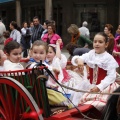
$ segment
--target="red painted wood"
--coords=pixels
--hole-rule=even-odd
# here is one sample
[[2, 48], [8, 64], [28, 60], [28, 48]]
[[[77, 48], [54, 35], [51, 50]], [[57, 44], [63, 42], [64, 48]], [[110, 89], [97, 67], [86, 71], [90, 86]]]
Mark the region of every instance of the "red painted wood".
[[[31, 111], [34, 111], [39, 112], [40, 109], [38, 107], [36, 103], [30, 94], [24, 86], [19, 83], [19, 82], [14, 79], [6, 77], [2, 78], [0, 78], [0, 86], [5, 85], [5, 84], [9, 87], [13, 87], [14, 89], [18, 91], [18, 93], [20, 93], [19, 95], [23, 97], [23, 98], [26, 102], [30, 108]], [[9, 110], [6, 109], [8, 108], [6, 100], [4, 97], [5, 95], [2, 94], [2, 90], [0, 93], [1, 93], [0, 96], [0, 101], [2, 101], [2, 106], [4, 107], [0, 110], [1, 114], [0, 112], [1, 116], [3, 113], [3, 117], [8, 119], [5, 120], [13, 120], [13, 117], [14, 119], [16, 115], [14, 114], [17, 113], [15, 114], [19, 114], [17, 115], [20, 116], [20, 113], [18, 113], [17, 112], [18, 111], [19, 112], [19, 110], [15, 109], [17, 110], [16, 112], [12, 111], [12, 107], [11, 109], [11, 113]], [[19, 96], [17, 100], [16, 98], [16, 103], [14, 107], [18, 107], [18, 105], [19, 101], [17, 101], [19, 98]], [[40, 120], [40, 118], [42, 118], [40, 115], [38, 119], [35, 119], [37, 120], [39, 119]], [[7, 111], [7, 115], [6, 112], [3, 112], [6, 110]], [[17, 120], [20, 120], [18, 117]], [[11, 104], [10, 102], [12, 101], [10, 101], [9, 104]], [[24, 110], [23, 113], [25, 112]], [[12, 117], [9, 117], [10, 116]]]

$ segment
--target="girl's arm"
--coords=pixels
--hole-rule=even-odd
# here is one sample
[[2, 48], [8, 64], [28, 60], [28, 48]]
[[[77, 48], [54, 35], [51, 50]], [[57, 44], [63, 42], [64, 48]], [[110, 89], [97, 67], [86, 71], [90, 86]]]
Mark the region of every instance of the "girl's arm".
[[61, 59], [61, 52], [60, 45], [62, 41], [62, 39], [58, 39], [56, 43], [56, 57], [60, 59]]

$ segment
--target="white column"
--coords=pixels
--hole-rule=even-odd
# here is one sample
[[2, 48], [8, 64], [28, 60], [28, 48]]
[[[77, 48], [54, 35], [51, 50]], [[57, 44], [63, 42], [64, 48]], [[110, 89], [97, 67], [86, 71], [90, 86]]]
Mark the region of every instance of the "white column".
[[20, 0], [16, 0], [16, 21], [19, 27], [20, 25], [21, 27], [21, 9]]
[[45, 19], [50, 20], [52, 20], [52, 0], [45, 0]]

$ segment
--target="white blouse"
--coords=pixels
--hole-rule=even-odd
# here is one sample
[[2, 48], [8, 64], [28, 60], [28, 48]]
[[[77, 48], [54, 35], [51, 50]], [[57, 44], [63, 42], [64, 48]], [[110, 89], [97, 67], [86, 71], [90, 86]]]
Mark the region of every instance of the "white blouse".
[[9, 71], [12, 70], [10, 71], [14, 70], [12, 71], [17, 70], [23, 70], [25, 68], [19, 63], [14, 63], [9, 60], [5, 60], [4, 62], [3, 69], [4, 67], [4, 71]]
[[71, 62], [72, 62], [73, 65], [77, 66], [76, 62], [74, 61], [78, 58], [81, 58], [85, 64], [86, 63], [90, 68], [94, 68], [96, 64], [99, 68], [101, 68], [107, 71], [107, 75], [102, 81], [101, 79], [101, 83], [96, 86], [101, 90], [101, 91], [107, 87], [112, 83], [115, 82], [116, 78], [116, 69], [118, 66], [118, 65], [116, 61], [113, 57], [113, 56], [106, 52], [105, 52], [101, 54], [97, 54], [96, 55], [95, 50], [91, 50], [91, 51], [87, 53], [82, 55], [83, 56], [75, 56], [73, 57]]

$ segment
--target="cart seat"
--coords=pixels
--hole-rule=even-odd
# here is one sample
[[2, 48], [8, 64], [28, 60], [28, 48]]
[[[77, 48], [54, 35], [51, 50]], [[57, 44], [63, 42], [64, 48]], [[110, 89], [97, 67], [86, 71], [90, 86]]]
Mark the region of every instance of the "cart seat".
[[[74, 108], [69, 110], [68, 110], [62, 113], [56, 114], [50, 117], [49, 116], [49, 120], [77, 120], [79, 117], [79, 119], [84, 117], [80, 114], [78, 112], [76, 108]], [[82, 113], [86, 113], [87, 112], [93, 108], [95, 107], [91, 105], [79, 105], [78, 108]], [[46, 118], [45, 120], [47, 120]]]

